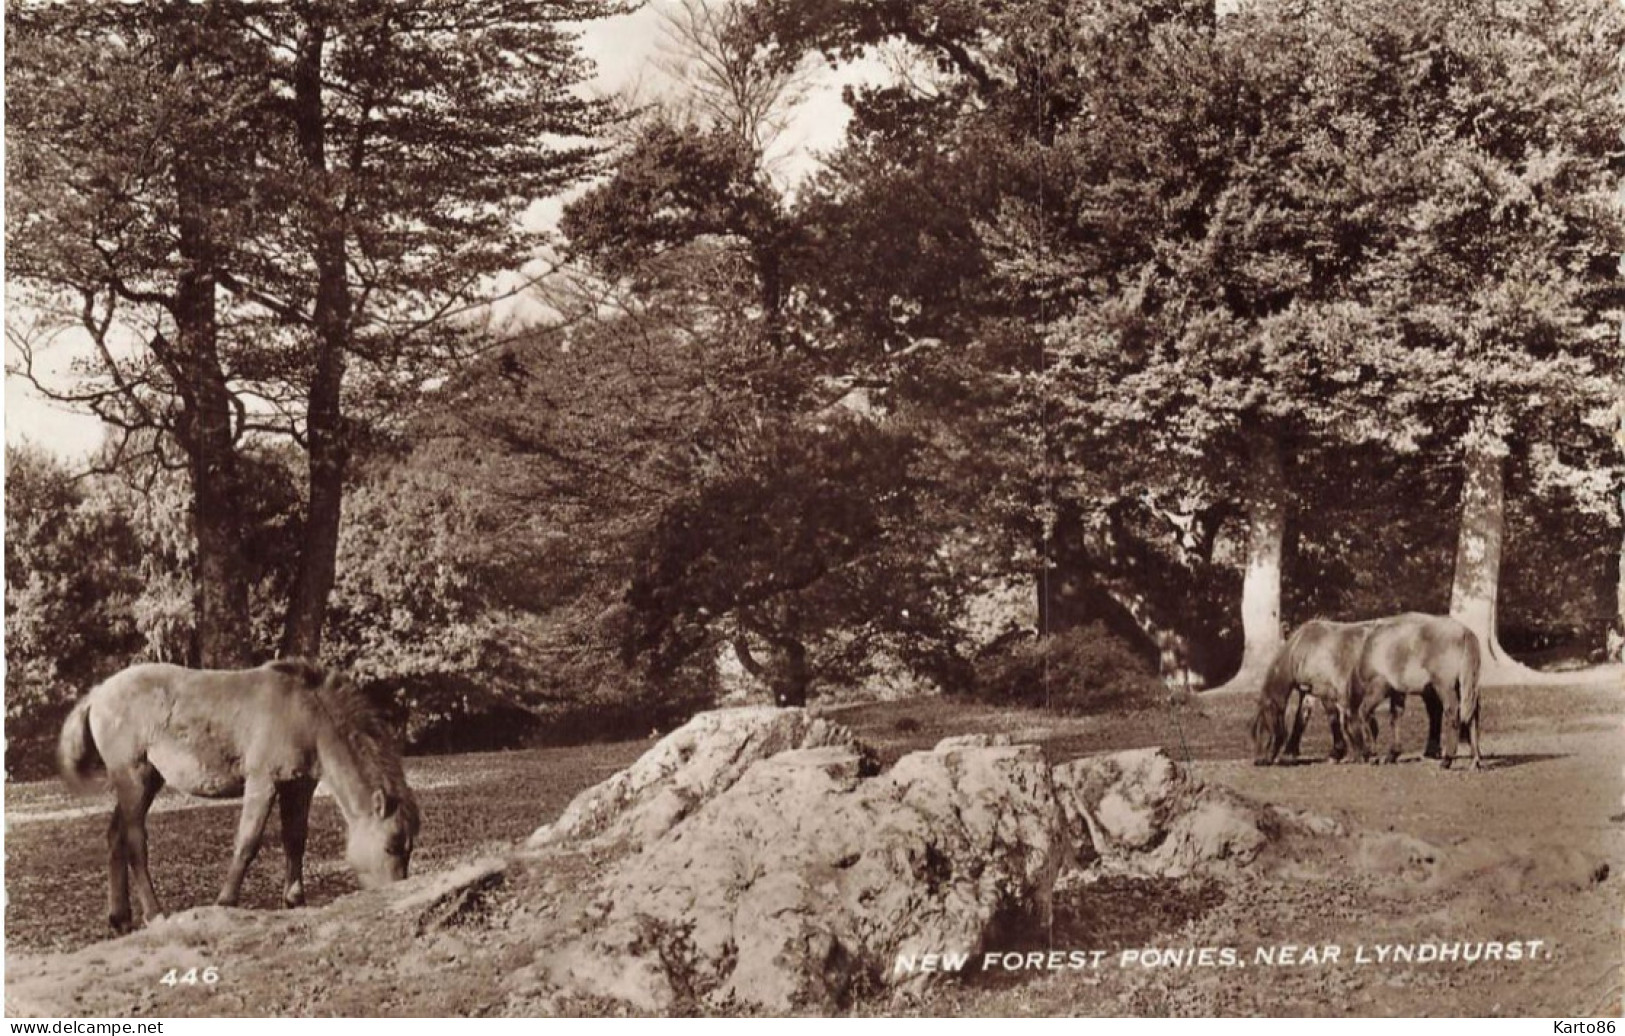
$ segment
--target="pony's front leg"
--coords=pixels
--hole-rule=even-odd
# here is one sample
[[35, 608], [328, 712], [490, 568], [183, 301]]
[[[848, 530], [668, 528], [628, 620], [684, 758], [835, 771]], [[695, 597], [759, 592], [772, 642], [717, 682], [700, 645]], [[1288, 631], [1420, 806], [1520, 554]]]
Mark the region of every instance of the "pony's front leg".
[[245, 784], [244, 803], [237, 834], [233, 858], [224, 884], [216, 902], [222, 906], [235, 906], [239, 899], [242, 883], [247, 870], [257, 852], [276, 792], [276, 785], [265, 777], [249, 777]]
[[1389, 696], [1388, 724], [1388, 747], [1385, 758], [1388, 763], [1396, 763], [1400, 757], [1401, 751], [1399, 728], [1404, 709], [1404, 696], [1396, 693]]
[[286, 876], [283, 900], [285, 906], [292, 908], [305, 905], [305, 897], [302, 882], [302, 864], [307, 842], [309, 810], [317, 781], [307, 779], [299, 779], [280, 783], [277, 787], [277, 797], [280, 814], [281, 836], [285, 859]]
[[1294, 714], [1294, 722], [1284, 747], [1278, 757], [1296, 761], [1300, 753], [1301, 739], [1314, 708], [1313, 697], [1306, 691], [1299, 693], [1299, 699]]
[[108, 913], [109, 924], [114, 933], [122, 935], [130, 930], [132, 918], [129, 891], [128, 862], [125, 842], [121, 809], [115, 804], [107, 834], [109, 853], [109, 880]]

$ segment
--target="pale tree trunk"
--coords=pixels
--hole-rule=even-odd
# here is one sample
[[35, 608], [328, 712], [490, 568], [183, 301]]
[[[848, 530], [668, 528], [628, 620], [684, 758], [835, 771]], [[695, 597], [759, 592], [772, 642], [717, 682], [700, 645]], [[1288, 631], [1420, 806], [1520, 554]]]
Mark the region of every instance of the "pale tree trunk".
[[1500, 574], [1505, 534], [1505, 463], [1508, 450], [1504, 439], [1483, 420], [1475, 422], [1463, 445], [1463, 480], [1458, 541], [1449, 614], [1475, 633], [1484, 652], [1483, 678], [1500, 681], [1532, 672], [1508, 656], [1500, 644], [1497, 636]]
[[[1625, 661], [1625, 537], [1622, 537], [1616, 583], [1616, 616], [1607, 638], [1607, 658], [1611, 661]], [[1614, 434], [1615, 442], [1621, 452], [1625, 454], [1625, 397], [1616, 406], [1618, 421]], [[1622, 530], [1625, 530], [1625, 487], [1621, 487], [1617, 495], [1617, 501]], [[1625, 346], [1625, 333], [1622, 333], [1622, 346]]]
[[[1616, 617], [1607, 639], [1607, 658], [1611, 661], [1625, 661], [1625, 538], [1622, 539], [1618, 562], [1618, 573], [1616, 583]], [[1622, 527], [1625, 527], [1625, 487], [1618, 493], [1618, 500]]]
[[1272, 436], [1259, 436], [1253, 443], [1250, 453], [1251, 470], [1247, 506], [1249, 530], [1246, 568], [1243, 581], [1241, 613], [1244, 640], [1243, 659], [1238, 673], [1219, 690], [1250, 690], [1256, 688], [1282, 645], [1281, 620], [1282, 572], [1286, 525], [1286, 485], [1279, 441]]

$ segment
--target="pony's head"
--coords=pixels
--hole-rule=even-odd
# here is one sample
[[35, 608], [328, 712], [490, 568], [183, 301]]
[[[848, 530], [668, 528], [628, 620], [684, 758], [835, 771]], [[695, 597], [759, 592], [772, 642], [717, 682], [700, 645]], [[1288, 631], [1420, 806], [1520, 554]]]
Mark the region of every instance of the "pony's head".
[[416, 803], [408, 790], [392, 794], [381, 787], [372, 792], [364, 813], [350, 819], [345, 856], [364, 888], [375, 888], [407, 877], [410, 858], [419, 829], [419, 817]]
[[1255, 748], [1254, 765], [1270, 765], [1274, 763], [1286, 739], [1286, 705], [1293, 689], [1291, 653], [1297, 638], [1293, 637], [1278, 653], [1267, 672], [1258, 697], [1257, 711], [1252, 726], [1252, 734]]
[[1260, 693], [1257, 710], [1251, 728], [1255, 748], [1254, 765], [1272, 765], [1285, 738], [1285, 704]]
[[313, 689], [334, 735], [322, 759], [324, 768], [347, 771], [348, 801], [343, 804], [348, 826], [346, 860], [355, 870], [363, 887], [372, 888], [405, 878], [421, 822], [417, 804], [406, 781], [395, 736], [378, 709], [343, 672], [314, 667], [318, 679]]

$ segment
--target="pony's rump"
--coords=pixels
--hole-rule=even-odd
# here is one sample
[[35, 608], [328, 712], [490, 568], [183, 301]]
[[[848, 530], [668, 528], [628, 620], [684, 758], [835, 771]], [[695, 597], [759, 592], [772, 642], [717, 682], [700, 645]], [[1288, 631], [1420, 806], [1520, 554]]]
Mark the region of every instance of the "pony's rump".
[[98, 788], [97, 778], [103, 771], [103, 762], [93, 740], [90, 728], [90, 699], [88, 695], [76, 705], [65, 720], [58, 742], [58, 764], [63, 781], [75, 792], [83, 794]]

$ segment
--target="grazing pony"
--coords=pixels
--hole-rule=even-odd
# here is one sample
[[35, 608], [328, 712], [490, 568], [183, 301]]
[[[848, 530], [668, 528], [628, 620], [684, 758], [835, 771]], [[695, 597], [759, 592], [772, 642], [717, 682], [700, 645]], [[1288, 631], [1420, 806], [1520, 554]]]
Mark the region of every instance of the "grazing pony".
[[1355, 672], [1355, 691], [1361, 724], [1374, 723], [1374, 711], [1384, 698], [1392, 698], [1398, 703], [1389, 710], [1389, 749], [1378, 761], [1394, 762], [1399, 756], [1398, 725], [1405, 695], [1437, 694], [1442, 708], [1440, 767], [1451, 768], [1461, 736], [1470, 739], [1473, 770], [1481, 768], [1479, 679], [1481, 666], [1481, 646], [1472, 631], [1453, 618], [1410, 613], [1377, 622], [1365, 640]]
[[365, 888], [404, 878], [419, 826], [418, 806], [405, 780], [397, 746], [374, 710], [346, 676], [302, 660], [275, 661], [251, 670], [193, 670], [166, 664], [140, 664], [124, 669], [93, 689], [69, 714], [60, 735], [58, 758], [64, 780], [77, 791], [93, 789], [95, 771], [103, 769], [117, 799], [109, 828], [109, 921], [116, 932], [131, 926], [130, 877], [147, 923], [163, 914], [148, 871], [146, 816], [154, 797], [166, 782], [185, 793], [206, 798], [244, 798], [234, 854], [217, 903], [234, 906], [246, 871], [258, 849], [273, 800], [279, 805], [286, 870], [284, 904], [303, 905], [302, 869], [311, 800], [318, 780], [329, 787], [348, 825], [347, 858]]
[[[1366, 638], [1376, 622], [1348, 623], [1317, 619], [1305, 622], [1295, 630], [1277, 654], [1264, 680], [1253, 725], [1256, 765], [1273, 765], [1283, 756], [1296, 757], [1312, 698], [1319, 698], [1325, 706], [1333, 743], [1332, 760], [1342, 760], [1347, 752], [1346, 733], [1365, 755], [1363, 731], [1353, 723], [1359, 700], [1352, 697], [1353, 675]], [[1300, 694], [1290, 737], [1286, 730], [1285, 714], [1293, 692]]]

